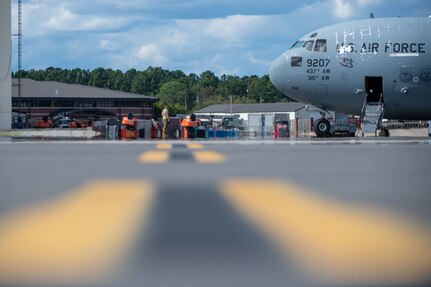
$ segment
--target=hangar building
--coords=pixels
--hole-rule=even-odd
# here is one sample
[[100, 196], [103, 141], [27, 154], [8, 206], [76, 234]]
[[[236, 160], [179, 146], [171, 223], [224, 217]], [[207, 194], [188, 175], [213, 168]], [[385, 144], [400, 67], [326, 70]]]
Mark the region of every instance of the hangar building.
[[155, 97], [139, 95], [139, 94], [128, 93], [106, 89], [74, 84], [66, 84], [57, 82], [43, 81], [37, 81], [30, 79], [22, 79], [22, 95], [20, 100], [18, 97], [17, 79], [14, 79], [12, 90], [12, 112], [24, 114], [33, 120], [40, 119], [44, 116], [48, 116], [55, 117], [61, 114], [74, 114], [73, 116], [79, 118], [108, 118], [114, 115], [123, 116], [131, 112], [137, 117], [141, 119], [148, 119], [153, 118], [154, 109], [154, 105], [159, 99]]

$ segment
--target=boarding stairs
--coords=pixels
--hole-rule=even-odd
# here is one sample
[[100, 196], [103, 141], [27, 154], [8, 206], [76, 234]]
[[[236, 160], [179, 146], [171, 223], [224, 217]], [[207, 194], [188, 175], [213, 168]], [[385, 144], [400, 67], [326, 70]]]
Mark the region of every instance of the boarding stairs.
[[362, 111], [362, 115], [364, 124], [362, 130], [363, 134], [372, 134], [377, 135], [377, 130], [382, 127], [382, 123], [384, 112], [384, 107], [383, 96], [381, 93], [379, 102], [368, 102], [365, 100]]

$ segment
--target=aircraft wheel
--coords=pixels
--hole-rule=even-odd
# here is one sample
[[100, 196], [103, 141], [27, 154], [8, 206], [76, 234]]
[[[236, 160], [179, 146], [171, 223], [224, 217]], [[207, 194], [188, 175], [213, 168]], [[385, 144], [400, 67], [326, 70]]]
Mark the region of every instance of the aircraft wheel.
[[314, 130], [318, 138], [319, 137], [327, 137], [329, 136], [330, 128], [330, 124], [328, 120], [324, 118], [320, 118], [320, 119], [316, 121], [314, 126]]
[[388, 137], [390, 136], [389, 131], [387, 128], [382, 128], [379, 133], [379, 136], [382, 137]]

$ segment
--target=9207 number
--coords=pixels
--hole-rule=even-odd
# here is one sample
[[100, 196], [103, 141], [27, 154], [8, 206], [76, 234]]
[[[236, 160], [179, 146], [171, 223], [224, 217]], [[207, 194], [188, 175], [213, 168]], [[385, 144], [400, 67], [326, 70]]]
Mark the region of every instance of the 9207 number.
[[308, 59], [307, 62], [307, 67], [327, 67], [329, 64], [330, 63], [330, 59]]

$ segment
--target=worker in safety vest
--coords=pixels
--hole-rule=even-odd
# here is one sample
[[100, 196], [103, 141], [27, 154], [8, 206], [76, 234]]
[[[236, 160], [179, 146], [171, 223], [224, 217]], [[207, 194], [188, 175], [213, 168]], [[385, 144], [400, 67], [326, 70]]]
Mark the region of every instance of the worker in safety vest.
[[35, 128], [51, 128], [52, 126], [52, 121], [47, 117], [49, 116], [43, 116], [43, 119], [42, 120], [38, 120], [35, 125]]
[[167, 105], [164, 105], [164, 109], [163, 109], [161, 114], [162, 116], [163, 122], [162, 139], [164, 139], [164, 140], [168, 138], [168, 131], [169, 117], [169, 113]]

